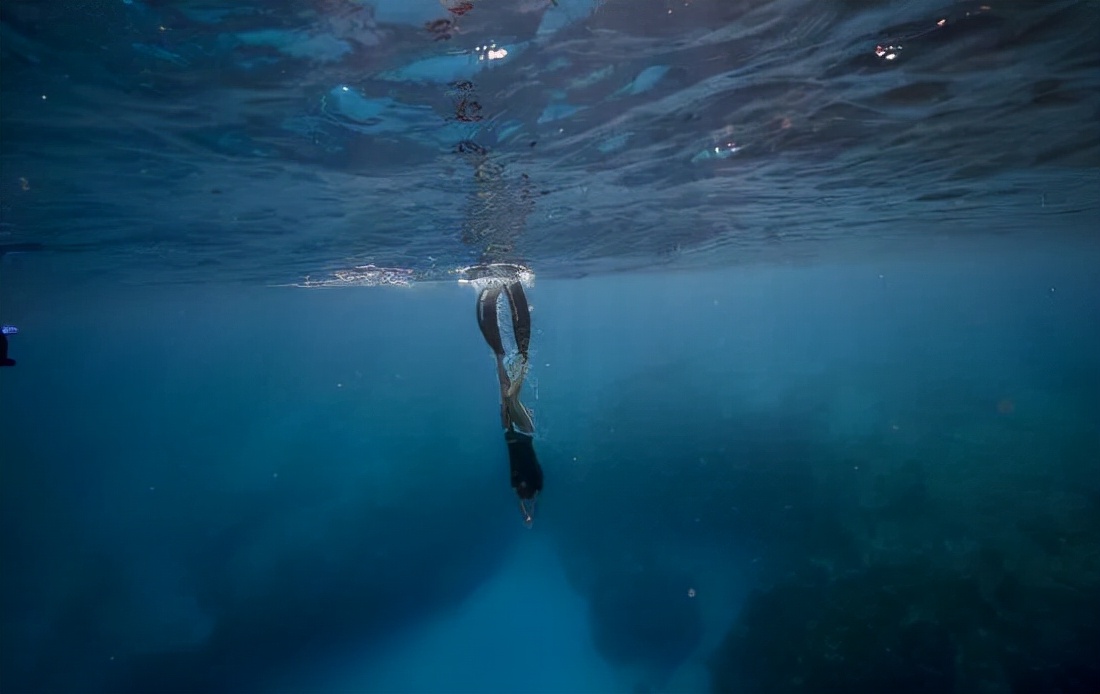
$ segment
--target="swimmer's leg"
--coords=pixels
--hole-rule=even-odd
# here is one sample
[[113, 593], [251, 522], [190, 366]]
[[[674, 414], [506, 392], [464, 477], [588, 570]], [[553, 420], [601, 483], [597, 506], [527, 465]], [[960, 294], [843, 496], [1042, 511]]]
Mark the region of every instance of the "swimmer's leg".
[[525, 434], [530, 435], [534, 435], [535, 429], [530, 411], [519, 401], [519, 394], [517, 393], [505, 399], [505, 407], [509, 421], [516, 429]]

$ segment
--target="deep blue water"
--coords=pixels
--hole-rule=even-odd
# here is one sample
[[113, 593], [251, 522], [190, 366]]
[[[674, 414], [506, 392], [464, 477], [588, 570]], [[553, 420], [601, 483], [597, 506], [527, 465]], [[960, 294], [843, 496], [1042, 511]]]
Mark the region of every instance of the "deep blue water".
[[[1100, 6], [1093, 2], [964, 3], [519, 0], [232, 3], [5, 1], [0, 7], [0, 322], [20, 328], [8, 338], [15, 367], [0, 369], [0, 692], [1094, 692], [1100, 689], [1100, 55]], [[509, 480], [494, 362], [478, 327], [467, 265], [485, 262], [522, 264], [532, 311], [531, 369], [523, 390], [546, 480], [532, 528], [525, 528]]]

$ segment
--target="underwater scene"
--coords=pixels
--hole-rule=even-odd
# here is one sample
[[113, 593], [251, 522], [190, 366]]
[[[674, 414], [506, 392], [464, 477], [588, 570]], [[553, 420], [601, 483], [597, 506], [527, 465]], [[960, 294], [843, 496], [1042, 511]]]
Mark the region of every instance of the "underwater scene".
[[1100, 42], [1100, 4], [1092, 0], [272, 0], [3, 0], [0, 16], [0, 693], [508, 694], [811, 693], [1095, 693], [1100, 691]]

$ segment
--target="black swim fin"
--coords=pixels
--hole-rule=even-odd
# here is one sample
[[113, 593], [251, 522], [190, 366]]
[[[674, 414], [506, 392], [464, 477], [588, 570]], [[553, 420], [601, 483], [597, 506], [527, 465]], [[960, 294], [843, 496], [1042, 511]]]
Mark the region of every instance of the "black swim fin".
[[505, 290], [510, 304], [514, 338], [519, 352], [526, 362], [528, 355], [531, 336], [530, 310], [521, 282], [512, 282], [506, 285]]
[[497, 356], [503, 357], [505, 353], [497, 317], [497, 301], [501, 291], [501, 286], [491, 286], [483, 289], [479, 294], [476, 307], [478, 324], [486, 342]]

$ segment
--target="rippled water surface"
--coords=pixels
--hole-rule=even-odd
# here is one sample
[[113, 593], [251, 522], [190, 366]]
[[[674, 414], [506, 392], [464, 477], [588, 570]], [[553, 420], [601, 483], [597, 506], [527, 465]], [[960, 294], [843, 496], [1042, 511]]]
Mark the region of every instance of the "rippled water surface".
[[242, 278], [269, 283], [356, 281], [354, 268], [374, 264], [413, 279], [433, 279], [477, 260], [517, 260], [548, 276], [661, 266], [713, 266], [919, 246], [944, 235], [1088, 233], [1100, 206], [1100, 5], [1091, 1], [891, 2], [840, 0], [379, 0], [281, 0], [261, 3], [7, 0], [1, 8], [0, 241], [4, 249], [79, 254], [81, 268], [109, 269], [138, 281]]

